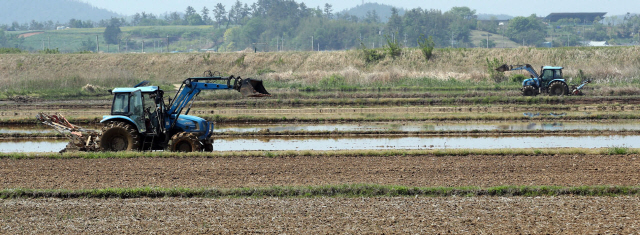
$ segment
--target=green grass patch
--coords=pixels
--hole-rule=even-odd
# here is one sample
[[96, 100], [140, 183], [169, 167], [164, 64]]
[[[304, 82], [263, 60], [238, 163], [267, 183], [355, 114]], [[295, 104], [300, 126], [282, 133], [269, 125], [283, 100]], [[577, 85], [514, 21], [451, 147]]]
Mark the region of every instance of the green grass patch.
[[410, 196], [440, 197], [461, 196], [467, 197], [480, 196], [499, 196], [503, 197], [518, 196], [534, 197], [539, 196], [561, 196], [565, 195], [586, 196], [637, 196], [640, 192], [640, 187], [634, 186], [587, 186], [573, 187], [551, 186], [501, 186], [485, 188], [471, 187], [422, 187], [394, 186], [370, 184], [345, 184], [343, 185], [306, 186], [281, 186], [248, 188], [231, 188], [227, 189], [211, 188], [200, 188], [196, 189], [188, 188], [157, 188], [153, 187], [135, 188], [116, 188], [76, 190], [54, 189], [8, 189], [0, 190], [0, 198], [5, 199], [30, 198], [160, 198], [169, 197], [192, 198], [254, 198], [259, 197], [298, 198], [329, 197], [387, 197]]

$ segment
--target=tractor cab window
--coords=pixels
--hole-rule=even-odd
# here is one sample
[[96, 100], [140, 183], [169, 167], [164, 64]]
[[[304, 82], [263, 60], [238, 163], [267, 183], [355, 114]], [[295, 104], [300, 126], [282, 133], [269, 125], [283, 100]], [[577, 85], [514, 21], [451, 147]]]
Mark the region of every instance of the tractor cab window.
[[115, 94], [113, 103], [112, 108], [112, 115], [125, 115], [129, 113], [129, 93], [119, 93]]
[[142, 115], [143, 113], [143, 104], [142, 97], [140, 96], [132, 95], [129, 103], [130, 103], [131, 108], [132, 110], [130, 111], [137, 115]]
[[554, 70], [554, 79], [562, 79], [562, 71], [560, 70]]
[[554, 71], [552, 70], [546, 69], [548, 70], [544, 70], [541, 79], [542, 77], [542, 81], [545, 82], [552, 80], [554, 77]]

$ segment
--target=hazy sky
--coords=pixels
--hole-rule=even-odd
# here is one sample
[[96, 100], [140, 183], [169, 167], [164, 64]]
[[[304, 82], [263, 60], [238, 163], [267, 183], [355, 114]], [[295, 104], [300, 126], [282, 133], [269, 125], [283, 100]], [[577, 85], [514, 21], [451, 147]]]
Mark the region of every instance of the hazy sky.
[[[608, 12], [608, 15], [622, 15], [628, 12], [635, 13], [640, 13], [640, 1], [636, 0], [496, 0], [492, 1], [484, 0], [401, 0], [384, 0], [368, 1], [363, 2], [375, 2], [409, 9], [419, 7], [426, 9], [440, 9], [445, 11], [455, 6], [467, 6], [475, 10], [479, 13], [492, 14], [505, 14], [515, 16], [527, 16], [533, 14], [545, 16], [552, 12]], [[211, 9], [219, 2], [229, 8], [236, 0], [81, 0], [98, 7], [103, 8], [127, 15], [131, 15], [135, 13], [144, 11], [157, 14], [173, 11], [184, 11], [188, 5], [200, 11], [204, 5]], [[325, 3], [331, 4], [335, 12], [362, 4], [363, 0], [297, 0], [296, 2], [303, 2], [309, 7], [323, 7]], [[239, 0], [250, 5], [258, 0]]]

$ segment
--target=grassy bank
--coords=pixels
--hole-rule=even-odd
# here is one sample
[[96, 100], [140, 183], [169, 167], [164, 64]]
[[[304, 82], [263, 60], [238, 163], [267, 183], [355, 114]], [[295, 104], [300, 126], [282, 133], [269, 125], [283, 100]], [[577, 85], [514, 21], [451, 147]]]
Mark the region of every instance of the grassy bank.
[[512, 156], [516, 155], [523, 156], [562, 155], [615, 155], [640, 154], [640, 149], [613, 146], [609, 148], [592, 149], [580, 148], [525, 149], [458, 149], [436, 150], [351, 150], [329, 151], [246, 151], [220, 152], [199, 152], [191, 153], [169, 152], [82, 152], [50, 153], [0, 153], [0, 159], [31, 159], [40, 158], [63, 159], [75, 158], [88, 159], [115, 158], [171, 158], [202, 157], [213, 158], [217, 157], [230, 158], [257, 157], [266, 157], [270, 158], [281, 157], [307, 157], [311, 156], [318, 157], [352, 157], [371, 156], [378, 157], [401, 156], [435, 156], [439, 157], [450, 156], [467, 156], [471, 155], [494, 156]]
[[141, 80], [151, 80], [153, 84], [165, 86], [181, 82], [186, 77], [201, 75], [203, 71], [209, 69], [244, 77], [255, 77], [264, 79], [267, 88], [288, 87], [298, 88], [311, 87], [386, 87], [409, 86], [424, 87], [433, 86], [433, 79], [437, 79], [442, 86], [464, 86], [480, 82], [490, 84], [494, 82], [487, 79], [486, 59], [499, 58], [510, 64], [530, 63], [535, 67], [543, 65], [557, 65], [565, 67], [564, 76], [576, 77], [581, 69], [585, 75], [594, 79], [594, 83], [623, 86], [640, 83], [640, 60], [636, 56], [640, 51], [640, 47], [576, 48], [459, 49], [436, 49], [434, 59], [426, 62], [418, 49], [408, 49], [396, 60], [388, 58], [375, 64], [365, 64], [359, 51], [311, 52], [279, 52], [259, 53], [243, 52], [206, 54], [200, 53], [153, 54], [16, 54], [0, 56], [0, 80], [3, 84], [2, 92], [13, 94], [35, 94], [42, 93], [75, 95], [85, 95], [79, 91], [83, 86], [90, 84], [108, 89], [114, 87], [134, 85]]
[[291, 198], [335, 197], [383, 197], [416, 196], [441, 197], [460, 196], [466, 197], [481, 196], [524, 196], [528, 197], [572, 195], [581, 196], [627, 196], [640, 194], [640, 187], [632, 186], [588, 186], [572, 187], [550, 186], [504, 186], [484, 188], [472, 187], [414, 187], [360, 184], [344, 185], [310, 186], [281, 186], [257, 188], [206, 189], [176, 188], [119, 188], [72, 190], [9, 189], [0, 190], [0, 198], [5, 199], [30, 198], [139, 198], [143, 197], [156, 198], [174, 197], [187, 198], [201, 197], [208, 198], [243, 198], [266, 197]]

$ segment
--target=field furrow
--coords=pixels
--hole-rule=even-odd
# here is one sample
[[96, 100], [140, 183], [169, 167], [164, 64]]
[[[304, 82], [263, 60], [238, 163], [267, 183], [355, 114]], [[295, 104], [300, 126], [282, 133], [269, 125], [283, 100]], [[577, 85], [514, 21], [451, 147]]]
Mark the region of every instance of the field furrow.
[[640, 168], [639, 155], [555, 155], [527, 156], [516, 155], [502, 156], [402, 156], [382, 157], [362, 156], [358, 157], [322, 156], [272, 157], [220, 157], [208, 158], [202, 157], [71, 159], [0, 159], [0, 185], [5, 188], [56, 189], [129, 188], [140, 187], [184, 187], [188, 188], [215, 187], [228, 188], [245, 187], [327, 185], [362, 183], [411, 186], [445, 186], [449, 187], [466, 186], [487, 187], [509, 185], [550, 185], [563, 186], [608, 185], [630, 186], [640, 184]]
[[0, 233], [23, 233], [27, 231], [40, 234], [73, 233], [177, 233], [289, 233], [295, 234], [354, 233], [405, 233], [418, 234], [451, 233], [461, 234], [491, 232], [509, 234], [596, 233], [635, 233], [640, 227], [640, 199], [636, 197], [584, 197], [560, 196], [556, 197], [456, 197], [328, 198], [283, 199], [279, 198], [205, 199], [198, 198], [124, 199], [46, 199], [0, 200]]

